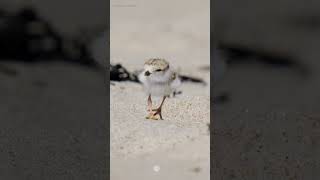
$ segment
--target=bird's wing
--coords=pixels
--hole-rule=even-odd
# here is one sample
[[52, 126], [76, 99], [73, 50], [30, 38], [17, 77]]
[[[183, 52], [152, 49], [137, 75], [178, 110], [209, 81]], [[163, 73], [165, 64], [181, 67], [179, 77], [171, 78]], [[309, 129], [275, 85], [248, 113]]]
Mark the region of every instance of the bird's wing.
[[173, 72], [173, 74], [171, 76], [170, 82], [170, 86], [174, 89], [178, 88], [181, 84], [181, 81], [177, 73], [175, 72]]

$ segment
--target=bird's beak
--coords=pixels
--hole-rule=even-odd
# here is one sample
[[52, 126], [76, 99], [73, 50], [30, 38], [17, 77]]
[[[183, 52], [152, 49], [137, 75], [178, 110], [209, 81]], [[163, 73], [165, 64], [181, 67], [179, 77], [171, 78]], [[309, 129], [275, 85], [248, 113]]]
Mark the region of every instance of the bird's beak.
[[146, 71], [144, 75], [147, 76], [149, 76], [151, 73], [148, 71]]

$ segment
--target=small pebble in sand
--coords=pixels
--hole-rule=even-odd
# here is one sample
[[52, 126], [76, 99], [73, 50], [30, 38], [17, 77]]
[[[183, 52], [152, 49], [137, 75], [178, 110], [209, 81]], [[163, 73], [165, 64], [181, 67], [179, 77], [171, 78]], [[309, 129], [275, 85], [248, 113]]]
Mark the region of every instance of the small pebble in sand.
[[154, 168], [152, 169], [156, 172], [159, 172], [160, 170], [160, 166], [156, 165], [152, 167]]

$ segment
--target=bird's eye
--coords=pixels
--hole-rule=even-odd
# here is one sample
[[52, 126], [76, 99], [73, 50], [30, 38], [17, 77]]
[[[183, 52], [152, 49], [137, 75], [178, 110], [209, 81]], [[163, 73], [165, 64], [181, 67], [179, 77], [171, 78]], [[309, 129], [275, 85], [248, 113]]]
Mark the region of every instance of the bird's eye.
[[160, 69], [156, 69], [158, 70], [154, 70], [158, 72], [163, 70]]

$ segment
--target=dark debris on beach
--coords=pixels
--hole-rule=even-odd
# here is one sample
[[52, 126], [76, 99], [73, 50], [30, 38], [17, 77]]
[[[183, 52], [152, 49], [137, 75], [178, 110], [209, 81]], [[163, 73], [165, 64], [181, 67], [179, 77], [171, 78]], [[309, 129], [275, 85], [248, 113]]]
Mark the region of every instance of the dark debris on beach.
[[[110, 64], [110, 81], [120, 81], [118, 82], [125, 81], [129, 81], [133, 82], [140, 83], [139, 79], [138, 78], [137, 73], [132, 73], [130, 72], [124, 67], [120, 64], [116, 64], [114, 65]], [[185, 75], [179, 75], [180, 78], [182, 82], [188, 82], [195, 83], [199, 84], [206, 85], [206, 82], [203, 80], [199, 78], [189, 76]]]

